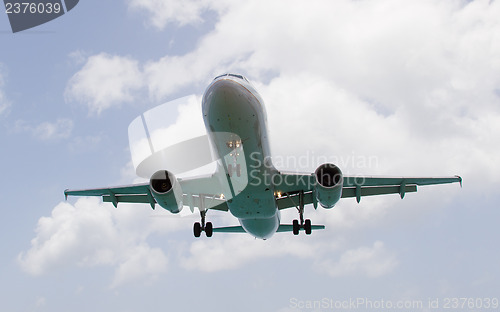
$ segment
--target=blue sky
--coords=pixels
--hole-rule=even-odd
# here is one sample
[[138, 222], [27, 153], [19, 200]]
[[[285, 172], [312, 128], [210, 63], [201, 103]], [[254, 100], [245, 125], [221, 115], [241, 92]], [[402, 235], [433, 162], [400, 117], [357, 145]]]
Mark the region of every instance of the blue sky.
[[[286, 1], [162, 1], [158, 0], [86, 1], [56, 20], [24, 32], [12, 34], [5, 14], [0, 17], [0, 139], [2, 143], [0, 245], [0, 308], [4, 311], [132, 311], [162, 309], [180, 310], [311, 311], [315, 309], [296, 309], [293, 303], [326, 299], [421, 300], [426, 304], [429, 298], [470, 297], [498, 297], [500, 254], [497, 247], [500, 156], [500, 22], [499, 1]], [[283, 161], [280, 168], [313, 171], [324, 157], [338, 164], [346, 174], [429, 176], [462, 175], [465, 184], [424, 187], [400, 200], [398, 195], [342, 201], [332, 210], [306, 208], [306, 216], [328, 228], [310, 236], [278, 234], [268, 241], [255, 240], [247, 235], [215, 235], [210, 239], [192, 237], [193, 217], [168, 217], [169, 213], [144, 206], [121, 205], [118, 209], [90, 198], [64, 200], [63, 189], [125, 184], [137, 181], [129, 153], [127, 127], [136, 116], [158, 105], [186, 95], [201, 96], [213, 77], [224, 72], [238, 72], [249, 77], [266, 102], [273, 155]], [[173, 108], [166, 125], [172, 135], [198, 135], [203, 130], [200, 102]], [[214, 225], [235, 225], [236, 219], [214, 212], [210, 217]], [[283, 223], [297, 218], [292, 210], [283, 214]], [[290, 159], [304, 159], [297, 168]]]

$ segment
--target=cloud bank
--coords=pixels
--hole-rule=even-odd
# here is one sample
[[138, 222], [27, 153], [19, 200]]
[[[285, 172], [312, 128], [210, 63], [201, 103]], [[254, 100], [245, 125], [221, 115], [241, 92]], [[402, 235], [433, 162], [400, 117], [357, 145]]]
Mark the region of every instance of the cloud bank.
[[66, 203], [61, 203], [53, 209], [51, 216], [40, 218], [36, 231], [36, 236], [31, 242], [31, 249], [18, 255], [18, 262], [25, 271], [33, 275], [39, 275], [76, 265], [84, 267], [103, 266], [115, 266], [116, 270], [110, 286], [115, 287], [128, 282], [142, 281], [147, 282], [158, 277], [167, 271], [168, 258], [161, 249], [149, 246], [144, 239], [144, 233], [135, 229], [140, 222], [133, 222], [124, 210], [118, 217], [109, 205], [100, 204], [98, 198], [81, 198], [73, 205]]
[[65, 95], [67, 100], [80, 102], [84, 104], [88, 107], [90, 113], [100, 114], [103, 110], [129, 102], [133, 101], [136, 90], [140, 89], [142, 85], [142, 78], [137, 61], [129, 57], [123, 56], [110, 55], [106, 53], [101, 53], [89, 57], [81, 70], [79, 71], [70, 79], [66, 88]]
[[[148, 242], [152, 234], [170, 235], [174, 232], [191, 227], [194, 219], [176, 216], [171, 218], [152, 218], [144, 209], [121, 205], [118, 211], [109, 204], [101, 204], [97, 198], [80, 198], [75, 204], [61, 203], [54, 208], [50, 216], [40, 218], [36, 231], [36, 237], [32, 240], [30, 249], [19, 254], [18, 262], [25, 272], [36, 276], [73, 267], [85, 267], [110, 266], [116, 268], [109, 287], [115, 288], [130, 283], [151, 283], [168, 272], [168, 266], [175, 265], [189, 271], [213, 272], [239, 269], [261, 260], [276, 259], [285, 259], [289, 257], [307, 259], [315, 270], [335, 276], [356, 276], [377, 277], [390, 273], [398, 264], [395, 253], [386, 248], [382, 241], [375, 242], [373, 246], [364, 246], [350, 250], [344, 250], [345, 246], [341, 237], [326, 240], [322, 239], [311, 241], [312, 237], [278, 234], [269, 241], [264, 242], [243, 234], [239, 235], [228, 235], [220, 234], [211, 239], [199, 239], [193, 242], [191, 237], [184, 237], [179, 241], [170, 238], [162, 247], [153, 247]], [[222, 224], [232, 224], [234, 219], [227, 215], [215, 220]], [[165, 212], [161, 211], [156, 216], [165, 216]], [[338, 261], [324, 259], [339, 259]]]

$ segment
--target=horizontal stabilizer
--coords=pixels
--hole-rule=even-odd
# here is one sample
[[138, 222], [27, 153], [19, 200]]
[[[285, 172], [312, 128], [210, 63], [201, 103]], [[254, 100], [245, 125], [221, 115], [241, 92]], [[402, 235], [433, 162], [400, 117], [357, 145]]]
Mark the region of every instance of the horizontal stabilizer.
[[227, 227], [223, 227], [213, 228], [213, 232], [228, 233], [246, 233], [242, 226], [229, 226]]
[[[293, 232], [293, 225], [289, 224], [281, 224], [277, 230], [277, 232]], [[316, 230], [325, 229], [325, 226], [323, 225], [311, 225], [311, 230]], [[304, 228], [299, 229], [302, 231], [303, 229]]]

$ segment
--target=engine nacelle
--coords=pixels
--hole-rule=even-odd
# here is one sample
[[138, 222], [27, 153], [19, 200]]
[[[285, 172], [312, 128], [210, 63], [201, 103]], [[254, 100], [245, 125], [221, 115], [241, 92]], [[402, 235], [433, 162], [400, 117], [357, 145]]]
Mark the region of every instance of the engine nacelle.
[[327, 163], [321, 165], [316, 169], [315, 174], [316, 183], [315, 188], [316, 197], [317, 201], [322, 207], [327, 208], [332, 208], [340, 200], [342, 192], [343, 182], [343, 175], [341, 171], [337, 166], [332, 164]]
[[152, 195], [158, 204], [163, 208], [173, 213], [178, 213], [182, 210], [183, 206], [183, 193], [179, 183], [175, 177], [171, 172], [164, 170], [160, 170], [153, 174], [150, 179], [150, 188], [152, 191]]

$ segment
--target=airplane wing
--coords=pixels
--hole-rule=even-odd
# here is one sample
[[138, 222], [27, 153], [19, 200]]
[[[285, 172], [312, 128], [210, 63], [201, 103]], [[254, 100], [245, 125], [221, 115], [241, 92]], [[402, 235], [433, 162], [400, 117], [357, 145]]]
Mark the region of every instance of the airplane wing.
[[[462, 186], [462, 179], [460, 176], [446, 177], [384, 177], [362, 176], [343, 176], [342, 198], [351, 198], [355, 197], [359, 204], [361, 197], [368, 196], [391, 194], [399, 194], [402, 199], [406, 193], [417, 191], [417, 186], [442, 184], [459, 182]], [[277, 198], [278, 209], [284, 209], [298, 206], [298, 197], [299, 193], [303, 192], [304, 205], [313, 203], [316, 208], [317, 204], [314, 192], [315, 179], [314, 174], [286, 173], [281, 173], [281, 178], [275, 189], [282, 195]]]
[[[359, 204], [361, 197], [368, 196], [391, 194], [398, 194], [403, 198], [406, 193], [418, 191], [416, 186], [441, 184], [458, 182], [462, 185], [462, 178], [458, 176], [450, 177], [384, 177], [362, 176], [344, 176], [341, 198], [355, 197]], [[211, 176], [182, 179], [178, 179], [183, 193], [183, 204], [190, 207], [191, 211], [199, 207], [203, 196], [203, 204], [204, 208], [223, 211], [229, 211], [225, 199], [220, 197], [222, 188], [218, 179], [213, 175]], [[104, 202], [111, 202], [116, 208], [119, 203], [149, 203], [154, 210], [156, 203], [148, 183], [132, 185], [78, 190], [65, 190], [64, 196], [100, 196]], [[304, 205], [313, 203], [316, 208], [317, 204], [314, 192], [315, 178], [313, 174], [288, 173], [280, 173], [280, 178], [276, 184], [275, 189], [283, 196], [278, 196], [277, 201], [278, 209], [284, 209], [298, 206], [299, 198], [299, 193], [303, 192]]]
[[[182, 179], [177, 179], [183, 192], [183, 204], [190, 207], [192, 213], [195, 208], [200, 208], [201, 197], [203, 197], [203, 202], [204, 208], [225, 211], [229, 211], [225, 199], [221, 198], [221, 189], [219, 181], [214, 175], [211, 176]], [[91, 189], [73, 190], [68, 189], [64, 191], [66, 198], [69, 196], [98, 196], [102, 197], [103, 202], [111, 202], [116, 208], [119, 203], [143, 203], [150, 204], [154, 210], [156, 202], [152, 195], [149, 183], [143, 183], [125, 186], [108, 187]]]

